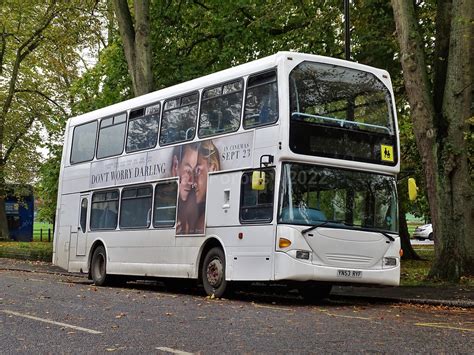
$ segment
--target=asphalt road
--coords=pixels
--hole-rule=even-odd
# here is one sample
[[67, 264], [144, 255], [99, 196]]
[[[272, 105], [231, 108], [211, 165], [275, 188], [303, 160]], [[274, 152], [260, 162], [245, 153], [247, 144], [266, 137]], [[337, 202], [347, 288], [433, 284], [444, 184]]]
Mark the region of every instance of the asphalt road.
[[206, 298], [196, 290], [180, 293], [167, 292], [162, 285], [153, 283], [129, 284], [124, 287], [94, 287], [85, 278], [77, 277], [15, 271], [0, 271], [0, 353], [106, 353], [110, 352], [133, 353], [212, 353], [329, 353], [354, 352], [423, 353], [427, 352], [446, 353], [470, 353], [474, 348], [474, 311], [469, 309], [393, 304], [371, 304], [349, 300], [332, 300], [316, 305], [306, 304], [290, 293], [284, 296], [265, 294], [257, 287], [246, 293], [239, 293], [231, 300], [219, 300]]

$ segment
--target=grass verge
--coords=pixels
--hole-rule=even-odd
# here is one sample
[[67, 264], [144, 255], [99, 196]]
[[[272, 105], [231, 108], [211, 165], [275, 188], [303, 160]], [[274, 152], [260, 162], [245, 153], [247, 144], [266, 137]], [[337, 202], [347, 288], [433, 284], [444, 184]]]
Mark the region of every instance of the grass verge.
[[52, 261], [53, 243], [43, 242], [0, 242], [0, 257], [9, 258], [21, 259], [26, 260], [33, 260], [48, 261]]
[[[401, 267], [401, 278], [400, 282], [401, 286], [430, 286], [441, 287], [452, 284], [446, 282], [427, 279], [434, 257], [434, 249], [433, 245], [423, 245], [414, 247], [415, 250], [422, 260], [402, 260]], [[474, 278], [470, 277], [471, 278], [462, 278], [460, 284], [461, 285], [470, 287], [474, 287]]]
[[42, 241], [44, 242], [49, 240], [52, 241], [53, 237], [53, 225], [49, 223], [43, 222], [34, 222], [33, 229], [33, 240], [34, 242], [38, 242]]

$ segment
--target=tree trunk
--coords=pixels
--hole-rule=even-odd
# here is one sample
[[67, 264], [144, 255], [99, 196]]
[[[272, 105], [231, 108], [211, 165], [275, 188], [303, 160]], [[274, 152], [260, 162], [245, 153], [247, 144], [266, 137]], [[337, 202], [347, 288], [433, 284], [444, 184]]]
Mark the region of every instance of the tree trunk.
[[[467, 19], [472, 19], [472, 10], [473, 2], [469, 0], [454, 0], [451, 16], [451, 24], [449, 44], [449, 55], [445, 85], [439, 82], [444, 75], [435, 75], [438, 85], [445, 87], [442, 105], [435, 105], [443, 108], [443, 113], [437, 113], [433, 100], [434, 93], [429, 80], [425, 61], [424, 44], [421, 38], [413, 2], [404, 0], [392, 0], [400, 50], [405, 86], [409, 99], [416, 141], [423, 163], [428, 197], [435, 239], [435, 259], [429, 276], [446, 280], [457, 281], [461, 275], [474, 275], [474, 249], [472, 189], [468, 166], [468, 156], [464, 132], [468, 132], [467, 120], [471, 115], [472, 91], [472, 64], [474, 60], [472, 56], [472, 26]], [[437, 32], [437, 41], [445, 34]], [[434, 67], [443, 67], [435, 63]], [[435, 58], [436, 61], [444, 58]]]
[[472, 185], [469, 169], [467, 142], [464, 135], [469, 131], [468, 119], [474, 115], [473, 99], [474, 37], [474, 2], [470, 0], [452, 0], [451, 25], [449, 31], [449, 51], [442, 111], [438, 119], [446, 129], [440, 138], [440, 149], [438, 153], [439, 175], [437, 186], [440, 210], [439, 226], [435, 232], [435, 239], [438, 245], [436, 258], [429, 275], [435, 278], [455, 280], [464, 275], [474, 275], [474, 215]]
[[9, 240], [10, 238], [9, 234], [8, 223], [6, 213], [5, 202], [7, 194], [6, 189], [6, 184], [4, 176], [4, 166], [0, 165], [0, 240]]
[[137, 0], [134, 2], [135, 22], [135, 28], [127, 1], [128, 0], [114, 0], [114, 7], [124, 48], [125, 56], [127, 61], [129, 74], [131, 75], [133, 90], [136, 97], [150, 92], [154, 90], [152, 67], [152, 52], [150, 38], [149, 0]]

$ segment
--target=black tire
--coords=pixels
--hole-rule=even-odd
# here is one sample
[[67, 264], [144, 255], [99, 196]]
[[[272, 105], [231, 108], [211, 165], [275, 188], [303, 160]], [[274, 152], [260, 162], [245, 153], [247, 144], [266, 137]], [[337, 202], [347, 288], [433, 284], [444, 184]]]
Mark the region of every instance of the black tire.
[[100, 245], [94, 251], [91, 261], [90, 271], [91, 273], [91, 277], [93, 281], [95, 286], [101, 286], [105, 285], [110, 277], [107, 277], [106, 271], [106, 267], [107, 261], [106, 252], [104, 246]]
[[434, 239], [433, 237], [433, 233], [430, 233], [428, 239], [431, 241], [435, 240]]
[[223, 250], [219, 247], [214, 247], [208, 251], [204, 259], [201, 274], [204, 289], [207, 295], [212, 297], [221, 298], [225, 293], [228, 287], [228, 283], [225, 278], [225, 268], [226, 270], [225, 256]]
[[299, 286], [299, 292], [305, 301], [310, 302], [317, 302], [322, 300], [328, 297], [332, 289], [332, 285], [327, 283], [307, 283]]

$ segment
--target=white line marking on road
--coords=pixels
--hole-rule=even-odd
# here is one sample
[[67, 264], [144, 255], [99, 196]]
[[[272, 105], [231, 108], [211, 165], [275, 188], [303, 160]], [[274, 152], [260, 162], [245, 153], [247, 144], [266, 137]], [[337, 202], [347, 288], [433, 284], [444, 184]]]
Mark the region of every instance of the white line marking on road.
[[[448, 323], [415, 323], [416, 326], [430, 327], [437, 328], [441, 328], [448, 329], [465, 331], [474, 332], [474, 329], [470, 328], [464, 328], [454, 325], [454, 326]], [[469, 323], [471, 322], [467, 322], [465, 323]]]
[[327, 315], [330, 316], [342, 318], [356, 319], [365, 320], [371, 320], [373, 319], [369, 317], [355, 316], [347, 315], [332, 313], [324, 309], [316, 308], [317, 311]]
[[85, 332], [92, 334], [102, 334], [102, 332], [86, 328], [76, 326], [47, 319], [37, 317], [12, 311], [6, 310], [0, 310], [0, 312], [16, 316], [30, 319], [46, 323], [52, 324], [77, 330]]
[[157, 347], [154, 349], [158, 350], [175, 354], [184, 355], [191, 355], [194, 353], [191, 353], [179, 350], [166, 347]]
[[289, 311], [293, 311], [292, 309], [288, 308], [281, 307], [277, 306], [271, 306], [263, 305], [252, 303], [253, 306], [259, 308], [263, 308], [277, 310]]

